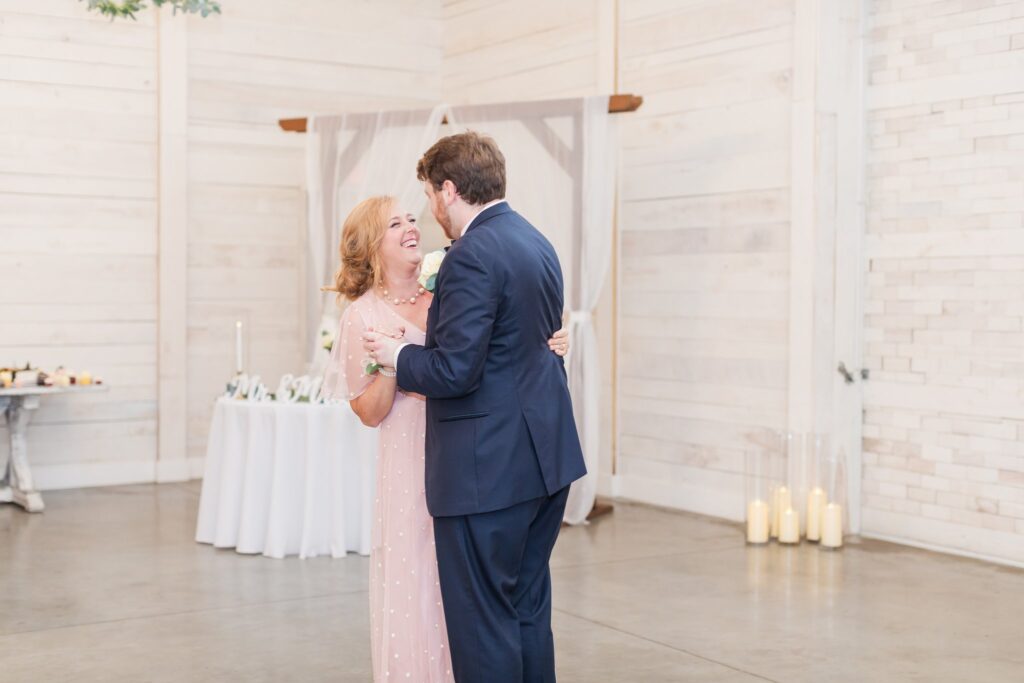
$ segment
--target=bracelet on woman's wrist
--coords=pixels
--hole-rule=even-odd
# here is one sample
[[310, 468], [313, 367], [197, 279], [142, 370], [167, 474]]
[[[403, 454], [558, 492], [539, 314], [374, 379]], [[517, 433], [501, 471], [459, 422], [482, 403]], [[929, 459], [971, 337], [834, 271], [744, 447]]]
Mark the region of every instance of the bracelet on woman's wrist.
[[390, 378], [394, 378], [397, 376], [397, 372], [395, 369], [391, 369], [383, 367], [380, 367], [378, 371], [382, 376]]

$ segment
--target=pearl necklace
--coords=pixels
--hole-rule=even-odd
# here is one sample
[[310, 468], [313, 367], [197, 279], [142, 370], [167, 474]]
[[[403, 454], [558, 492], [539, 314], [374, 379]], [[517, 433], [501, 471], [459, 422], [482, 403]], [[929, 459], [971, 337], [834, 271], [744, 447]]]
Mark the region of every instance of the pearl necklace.
[[378, 285], [382, 290], [384, 299], [391, 302], [395, 305], [411, 304], [411, 306], [415, 304], [419, 296], [423, 295], [427, 291], [420, 285], [416, 294], [407, 299], [401, 298], [392, 298], [387, 288], [384, 287], [382, 282]]

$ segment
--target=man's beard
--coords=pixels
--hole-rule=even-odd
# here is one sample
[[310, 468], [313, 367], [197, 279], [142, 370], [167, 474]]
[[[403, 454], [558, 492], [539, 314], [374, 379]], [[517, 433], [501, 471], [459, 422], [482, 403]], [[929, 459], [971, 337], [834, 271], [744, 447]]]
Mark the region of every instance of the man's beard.
[[458, 238], [453, 229], [450, 215], [444, 205], [438, 202], [439, 206], [434, 206], [434, 216], [447, 238], [454, 241]]

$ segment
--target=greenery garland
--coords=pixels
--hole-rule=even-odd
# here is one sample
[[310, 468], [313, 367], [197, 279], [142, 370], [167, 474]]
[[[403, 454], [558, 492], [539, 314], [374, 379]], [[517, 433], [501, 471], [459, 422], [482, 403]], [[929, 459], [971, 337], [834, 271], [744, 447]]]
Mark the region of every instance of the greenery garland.
[[[143, 0], [87, 0], [89, 11], [97, 10], [101, 14], [110, 17], [112, 21], [117, 18], [129, 18], [136, 20], [135, 13], [146, 8]], [[180, 11], [184, 13], [195, 13], [205, 17], [213, 13], [220, 14], [221, 10], [219, 3], [213, 0], [152, 0], [154, 5], [159, 7], [165, 4], [171, 4], [176, 15]]]

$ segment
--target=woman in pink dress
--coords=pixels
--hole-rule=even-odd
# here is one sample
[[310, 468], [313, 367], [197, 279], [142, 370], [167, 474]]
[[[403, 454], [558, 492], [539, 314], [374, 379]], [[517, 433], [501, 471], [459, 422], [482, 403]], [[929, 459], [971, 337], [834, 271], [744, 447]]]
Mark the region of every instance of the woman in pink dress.
[[[427, 315], [432, 296], [418, 284], [421, 262], [420, 233], [413, 215], [405, 213], [392, 197], [374, 197], [361, 202], [345, 220], [340, 247], [341, 265], [336, 276], [336, 290], [351, 302], [343, 313], [324, 381], [325, 395], [346, 399], [364, 424], [380, 429], [370, 566], [370, 618], [374, 682], [405, 681], [428, 683], [453, 681], [434, 544], [432, 519], [427, 511], [424, 486], [425, 402], [423, 397], [400, 390], [392, 373], [378, 372], [369, 375], [361, 336], [369, 328], [418, 345], [424, 344]], [[564, 329], [549, 342], [553, 352], [564, 355], [569, 347]]]

